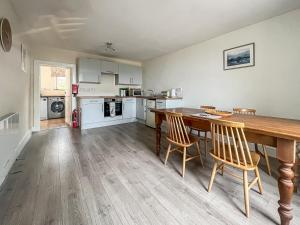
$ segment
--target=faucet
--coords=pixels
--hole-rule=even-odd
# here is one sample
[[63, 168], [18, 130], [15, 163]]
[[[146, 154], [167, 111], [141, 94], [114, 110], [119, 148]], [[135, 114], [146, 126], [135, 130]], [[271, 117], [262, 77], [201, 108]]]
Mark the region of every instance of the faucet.
[[153, 93], [149, 95], [153, 96], [156, 94], [154, 94], [154, 90], [150, 89], [147, 90], [147, 91]]

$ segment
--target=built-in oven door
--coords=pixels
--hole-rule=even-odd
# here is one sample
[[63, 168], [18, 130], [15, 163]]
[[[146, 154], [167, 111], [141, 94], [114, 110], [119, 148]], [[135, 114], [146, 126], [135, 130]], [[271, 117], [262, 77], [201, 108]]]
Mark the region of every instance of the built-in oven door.
[[109, 102], [104, 102], [104, 117], [110, 117], [110, 106]]
[[122, 114], [122, 101], [116, 101], [115, 104], [115, 112], [116, 116], [121, 116]]

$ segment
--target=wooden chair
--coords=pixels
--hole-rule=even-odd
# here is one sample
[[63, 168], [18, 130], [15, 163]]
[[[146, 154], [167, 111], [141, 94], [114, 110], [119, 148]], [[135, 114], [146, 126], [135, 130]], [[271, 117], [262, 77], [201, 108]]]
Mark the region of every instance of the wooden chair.
[[[207, 151], [209, 139], [208, 140], [207, 134], [208, 132], [203, 130], [191, 127], [190, 128], [190, 133], [194, 132], [192, 131], [194, 130], [198, 132], [198, 136], [200, 137], [200, 140], [203, 140], [205, 144], [205, 156], [207, 156]], [[211, 110], [215, 110], [217, 108], [213, 106], [202, 105], [201, 107], [200, 105], [200, 109], [206, 110], [205, 109]], [[204, 134], [204, 138], [202, 135], [201, 137], [201, 132], [205, 133]]]
[[298, 189], [299, 183], [299, 174], [300, 158], [300, 143], [298, 143], [297, 146], [296, 157], [296, 161], [293, 168], [294, 174], [295, 174], [294, 177], [293, 181], [294, 185], [294, 191], [296, 194]]
[[[255, 149], [256, 153], [260, 154], [265, 160], [266, 162], [268, 174], [271, 176], [271, 169], [269, 159], [269, 157], [265, 146], [263, 144], [262, 147], [263, 153], [262, 153], [258, 150], [258, 146], [259, 145], [255, 144]], [[256, 110], [255, 109], [239, 108], [233, 108], [233, 112], [235, 113], [249, 115], [254, 115], [256, 114]]]
[[[166, 165], [169, 155], [172, 152], [177, 151], [183, 154], [182, 176], [183, 178], [185, 174], [185, 168], [186, 162], [196, 158], [199, 158], [203, 167], [203, 162], [201, 156], [199, 144], [199, 137], [190, 135], [188, 134], [182, 118], [182, 114], [180, 113], [174, 113], [168, 112], [164, 115], [166, 115], [167, 125], [167, 139], [169, 143], [168, 148], [165, 159], [165, 165]], [[187, 148], [188, 148], [195, 144], [197, 149], [198, 154], [191, 156], [191, 155], [187, 153]], [[171, 149], [172, 145], [173, 145], [177, 146], [173, 149]]]
[[[234, 176], [243, 180], [244, 188], [244, 196], [246, 216], [249, 217], [250, 210], [249, 205], [249, 191], [257, 182], [260, 193], [262, 194], [262, 186], [258, 168], [258, 164], [260, 159], [260, 155], [255, 152], [250, 151], [248, 145], [244, 132], [244, 124], [242, 123], [222, 121], [223, 120], [211, 120], [211, 132], [212, 136], [213, 148], [210, 153], [214, 160], [214, 164], [213, 168], [210, 182], [208, 188], [208, 192], [210, 192], [212, 187], [213, 182], [217, 171], [221, 169], [223, 174], [225, 165], [230, 166], [234, 168], [239, 169], [243, 171], [243, 178], [236, 175], [228, 172], [230, 174]], [[249, 184], [248, 180], [248, 171], [254, 171], [256, 177]]]

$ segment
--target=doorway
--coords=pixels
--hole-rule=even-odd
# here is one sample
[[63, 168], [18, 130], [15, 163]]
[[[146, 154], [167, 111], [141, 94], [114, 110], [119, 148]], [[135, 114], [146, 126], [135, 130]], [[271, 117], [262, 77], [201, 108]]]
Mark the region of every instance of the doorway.
[[36, 131], [49, 129], [70, 126], [72, 119], [72, 112], [76, 105], [76, 101], [71, 92], [72, 83], [75, 83], [76, 79], [76, 73], [74, 64], [66, 64], [50, 62], [40, 61], [35, 61], [34, 66], [34, 125], [33, 130]]

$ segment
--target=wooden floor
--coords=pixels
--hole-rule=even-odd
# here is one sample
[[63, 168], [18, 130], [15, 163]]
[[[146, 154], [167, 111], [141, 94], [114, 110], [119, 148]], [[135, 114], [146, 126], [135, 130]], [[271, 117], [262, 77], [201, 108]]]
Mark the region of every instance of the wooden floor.
[[[154, 153], [155, 145], [155, 130], [137, 123], [128, 124], [89, 130], [81, 133], [79, 129], [64, 128], [47, 130], [34, 134], [32, 138], [14, 165], [0, 191], [0, 224], [11, 225], [50, 225], [62, 224], [66, 225], [113, 224], [121, 225], [126, 224], [181, 225], [194, 224], [279, 224], [277, 209], [278, 192], [276, 179], [261, 171], [264, 190], [264, 194], [260, 195], [254, 190], [250, 192], [250, 201], [251, 207], [249, 220], [244, 216], [243, 188], [241, 184], [229, 175], [217, 176], [211, 193], [207, 193], [207, 187], [211, 171], [211, 160], [205, 160], [205, 168], [201, 167], [200, 162], [196, 161], [187, 163], [186, 176], [183, 180], [179, 174], [181, 167], [181, 157], [177, 154], [170, 156], [169, 164], [165, 167], [162, 162], [165, 150], [159, 159]], [[293, 224], [300, 224], [300, 197], [298, 193], [293, 199], [294, 217]], [[165, 148], [167, 143], [162, 143]]]
[[41, 130], [45, 130], [55, 128], [66, 127], [65, 118], [57, 118], [59, 119], [54, 119], [44, 120], [40, 121], [40, 124]]

